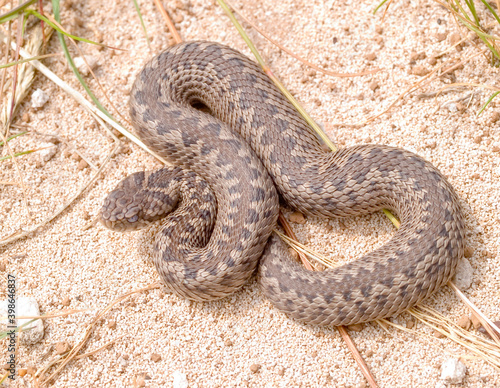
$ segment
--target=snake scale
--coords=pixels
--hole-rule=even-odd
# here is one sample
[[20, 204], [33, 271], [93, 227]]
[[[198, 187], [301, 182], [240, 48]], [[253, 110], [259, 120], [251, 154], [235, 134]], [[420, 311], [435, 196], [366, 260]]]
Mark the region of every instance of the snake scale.
[[[324, 151], [304, 120], [256, 64], [240, 53], [224, 45], [208, 42], [188, 42], [171, 47], [151, 60], [138, 75], [131, 92], [130, 113], [136, 133], [143, 142], [174, 166], [154, 171], [136, 173], [128, 177], [105, 199], [101, 214], [103, 225], [116, 230], [135, 230], [163, 217], [162, 226], [154, 242], [154, 263], [167, 289], [192, 300], [205, 301], [223, 298], [244, 285], [258, 267], [258, 281], [265, 295], [278, 309], [303, 322], [322, 325], [349, 325], [395, 315], [423, 300], [449, 280], [463, 254], [465, 235], [464, 219], [457, 195], [445, 177], [427, 161], [407, 150], [381, 145], [359, 145], [332, 152]], [[277, 219], [280, 196], [290, 207], [307, 214], [328, 217], [344, 217], [388, 209], [399, 217], [401, 225], [395, 236], [383, 246], [348, 264], [320, 272], [309, 271], [287, 256], [287, 250], [279, 238], [271, 235]]]

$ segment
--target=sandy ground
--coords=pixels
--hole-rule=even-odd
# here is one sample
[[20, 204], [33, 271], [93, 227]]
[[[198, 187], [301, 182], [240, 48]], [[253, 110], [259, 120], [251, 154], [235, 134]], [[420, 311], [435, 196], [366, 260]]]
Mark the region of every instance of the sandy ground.
[[[500, 319], [498, 296], [500, 240], [500, 152], [499, 105], [495, 100], [481, 116], [475, 115], [491, 93], [479, 88], [462, 89], [433, 98], [419, 98], [420, 93], [432, 93], [452, 82], [470, 82], [491, 85], [498, 84], [499, 70], [489, 66], [488, 56], [476, 55], [484, 48], [476, 42], [465, 42], [459, 50], [450, 47], [459, 29], [448, 13], [435, 2], [396, 0], [385, 16], [371, 14], [378, 2], [280, 1], [273, 4], [260, 0], [240, 2], [236, 4], [267, 33], [297, 54], [332, 71], [353, 73], [379, 68], [375, 75], [352, 78], [333, 78], [307, 68], [248, 28], [248, 33], [274, 71], [339, 146], [366, 143], [381, 143], [407, 148], [432, 161], [449, 179], [459, 193], [465, 209], [474, 279], [466, 293], [492, 320]], [[254, 281], [231, 297], [209, 304], [191, 303], [156, 289], [136, 295], [113, 308], [97, 325], [84, 351], [92, 351], [115, 339], [114, 345], [68, 365], [54, 383], [54, 387], [81, 387], [130, 386], [141, 375], [148, 387], [171, 386], [175, 375], [185, 374], [190, 387], [321, 387], [365, 387], [365, 380], [335, 328], [320, 328], [298, 324], [278, 312], [264, 299]], [[96, 311], [124, 293], [158, 281], [158, 275], [149, 259], [151, 231], [122, 235], [99, 226], [84, 228], [97, 213], [104, 196], [123, 178], [132, 172], [160, 165], [150, 155], [125, 141], [121, 152], [110, 161], [100, 179], [60, 216], [26, 239], [0, 248], [0, 297], [5, 297], [7, 273], [17, 275], [18, 295], [31, 296], [37, 300], [43, 313], [65, 308], [90, 309], [89, 313], [45, 321], [45, 337], [37, 345], [18, 348], [18, 368], [43, 367], [55, 356], [54, 345], [60, 341], [77, 344]], [[81, 165], [76, 150], [98, 168], [113, 147], [112, 139], [77, 103], [39, 74], [32, 89], [41, 88], [51, 97], [42, 109], [32, 109], [29, 95], [15, 122], [37, 132], [10, 142], [17, 152], [59, 139], [54, 158], [42, 163], [36, 153], [17, 158], [33, 218], [27, 218], [19, 186], [0, 185], [0, 214], [1, 238], [38, 222], [55, 211], [91, 178], [95, 169]], [[171, 38], [151, 1], [139, 2], [152, 43], [149, 50], [131, 1], [66, 1], [62, 7], [64, 26], [75, 34], [128, 50], [117, 52], [79, 43], [82, 52], [97, 59], [96, 74], [118, 110], [127, 116], [128, 94], [136, 73], [151, 56], [167, 46]], [[440, 365], [451, 355], [462, 358], [468, 369], [463, 387], [500, 387], [500, 373], [483, 361], [465, 358], [470, 353], [449, 340], [435, 338], [421, 323], [414, 326], [422, 335], [414, 336], [391, 328], [387, 333], [375, 324], [365, 324], [361, 332], [350, 332], [381, 387], [439, 386]], [[299, 238], [318, 251], [345, 260], [353, 259], [386, 241], [395, 230], [381, 213], [371, 216], [332, 222], [309, 219], [307, 225], [293, 225]], [[184, 40], [203, 39], [222, 42], [251, 55], [239, 35], [213, 0], [166, 1]], [[423, 78], [422, 74], [445, 63], [445, 68], [473, 55], [477, 56], [449, 75], [438, 78], [403, 100], [376, 121], [357, 129], [346, 124], [358, 123], [388, 107], [402, 91]], [[426, 302], [456, 322], [467, 310], [446, 286]], [[50, 58], [43, 62], [75, 88], [81, 89], [61, 58]], [[0, 181], [18, 181], [14, 164], [1, 161]], [[30, 375], [17, 379], [17, 386], [33, 386]], [[405, 326], [411, 319], [407, 313], [392, 320]], [[61, 51], [56, 37], [51, 40], [49, 52]], [[94, 91], [97, 83], [87, 77]]]

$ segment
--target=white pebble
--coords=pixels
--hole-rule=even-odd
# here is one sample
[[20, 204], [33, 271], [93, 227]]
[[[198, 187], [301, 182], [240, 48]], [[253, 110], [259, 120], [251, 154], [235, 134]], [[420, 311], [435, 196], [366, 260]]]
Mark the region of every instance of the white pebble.
[[[37, 319], [28, 325], [23, 327], [23, 331], [20, 338], [20, 342], [24, 345], [31, 345], [37, 343], [43, 338], [44, 332], [44, 327], [41, 319]], [[20, 297], [16, 299], [15, 306], [16, 316], [40, 316], [40, 312], [38, 304], [34, 298], [28, 297]], [[2, 300], [0, 303], [0, 316], [4, 317], [8, 316], [9, 300]], [[0, 330], [6, 330], [8, 325], [7, 319], [5, 319], [0, 321]], [[18, 327], [32, 320], [33, 319], [17, 319], [17, 325]]]
[[173, 388], [187, 388], [188, 386], [188, 381], [186, 376], [183, 372], [179, 371], [175, 371], [172, 373], [173, 379]]
[[[85, 56], [85, 60], [84, 59], [83, 57], [75, 57], [74, 60], [75, 65], [82, 75], [87, 75], [90, 73], [89, 66], [93, 71], [96, 67], [98, 61], [96, 57], [90, 56]], [[87, 61], [88, 65], [84, 62]]]
[[459, 289], [463, 291], [467, 290], [471, 286], [473, 278], [473, 269], [469, 261], [465, 258], [461, 258], [458, 263], [456, 273], [452, 280]]
[[445, 383], [452, 384], [461, 384], [465, 376], [467, 368], [462, 362], [458, 360], [453, 358], [449, 358], [442, 364], [441, 369], [441, 378]]
[[34, 108], [40, 108], [49, 100], [49, 96], [41, 89], [37, 89], [33, 92], [31, 100], [31, 106]]
[[40, 151], [38, 152], [38, 156], [40, 161], [42, 165], [44, 164], [51, 159], [55, 155], [57, 151], [57, 147], [55, 144], [51, 143], [43, 143], [39, 145]]

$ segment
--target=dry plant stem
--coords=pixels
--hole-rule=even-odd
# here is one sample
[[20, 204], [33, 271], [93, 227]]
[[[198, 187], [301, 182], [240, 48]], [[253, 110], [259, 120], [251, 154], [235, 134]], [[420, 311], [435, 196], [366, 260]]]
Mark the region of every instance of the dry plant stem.
[[78, 344], [74, 346], [61, 363], [51, 375], [44, 379], [45, 371], [39, 378], [38, 383], [42, 384], [46, 384], [48, 383], [61, 372], [64, 367], [72, 360], [76, 358], [79, 351], [84, 347], [91, 335], [93, 328], [100, 319], [116, 305], [127, 299], [130, 296], [137, 293], [157, 288], [161, 288], [159, 283], [154, 283], [145, 287], [131, 291], [117, 298], [107, 306], [99, 312], [96, 316], [87, 327], [84, 337]]
[[459, 297], [479, 320], [485, 329], [494, 341], [500, 346], [500, 329], [487, 317], [468, 299], [452, 281], [448, 281], [448, 287], [452, 288]]
[[175, 26], [164, 7], [163, 6], [160, 0], [154, 0], [154, 2], [156, 6], [160, 12], [166, 23], [168, 28], [172, 35], [176, 44], [183, 42]]
[[[296, 241], [298, 241], [292, 229], [288, 223], [286, 219], [280, 211], [278, 219], [279, 224], [282, 226], [287, 236]], [[298, 254], [301, 261], [306, 269], [313, 271], [314, 269], [306, 257], [302, 252], [295, 250]]]
[[345, 327], [343, 326], [338, 326], [337, 329], [346, 343], [354, 357], [363, 374], [372, 388], [377, 388], [378, 386], [373, 375], [351, 339]]
[[237, 9], [230, 1], [224, 0], [233, 10], [240, 17], [254, 29], [266, 39], [273, 44], [289, 55], [310, 67], [318, 71], [331, 76], [338, 77], [354, 77], [367, 75], [376, 73], [381, 69], [375, 69], [368, 71], [357, 73], [339, 73], [330, 71], [322, 68], [310, 62], [284, 47], [260, 29]]
[[[167, 164], [165, 160], [145, 146], [146, 145], [129, 131], [124, 128], [115, 121], [111, 119], [98, 109], [82, 96], [79, 92], [72, 88], [45, 66], [36, 60], [33, 60], [28, 63], [33, 66], [43, 74], [53, 81], [57, 85], [76, 100], [78, 102], [115, 129], [137, 145], [165, 164]], [[25, 58], [32, 58], [31, 55], [21, 48], [19, 53]], [[4, 35], [0, 32], [0, 39], [6, 40]], [[14, 43], [10, 44], [15, 47]]]
[[[445, 63], [440, 65], [430, 73], [422, 78], [421, 80], [413, 84], [396, 98], [385, 110], [378, 114], [374, 116], [370, 117], [364, 121], [353, 125], [356, 126], [362, 126], [367, 124], [375, 120], [381, 116], [385, 114], [390, 110], [402, 99], [407, 95], [413, 91], [418, 89], [423, 86], [432, 81], [431, 76], [444, 67]], [[464, 63], [465, 63], [479, 55], [483, 54], [486, 50], [482, 51], [462, 60], [439, 75], [439, 77], [448, 73], [451, 72]]]

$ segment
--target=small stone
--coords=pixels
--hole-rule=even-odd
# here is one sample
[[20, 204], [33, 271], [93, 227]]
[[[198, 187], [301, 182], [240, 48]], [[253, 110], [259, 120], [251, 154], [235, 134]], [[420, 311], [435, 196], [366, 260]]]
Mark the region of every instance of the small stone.
[[156, 353], [152, 353], [150, 357], [150, 359], [154, 362], [159, 362], [161, 359], [161, 355]]
[[474, 252], [473, 248], [471, 246], [467, 245], [464, 250], [464, 257], [467, 258], [471, 258], [473, 256]]
[[412, 76], [413, 75], [420, 76], [424, 76], [428, 74], [429, 72], [429, 70], [424, 67], [420, 65], [415, 65], [411, 71]]
[[373, 81], [369, 84], [369, 88], [373, 91], [374, 91], [379, 88], [379, 84], [375, 81]]
[[437, 40], [438, 40], [438, 42], [444, 41], [446, 38], [448, 34], [447, 32], [440, 32], [442, 33], [438, 33], [435, 35]]
[[498, 143], [493, 143], [492, 147], [492, 151], [494, 152], [498, 152], [496, 153], [500, 152], [500, 144]]
[[141, 374], [135, 377], [134, 378], [134, 387], [145, 387], [146, 385], [144, 376]]
[[363, 329], [363, 325], [361, 324], [355, 324], [353, 325], [349, 325], [348, 328], [349, 331], [358, 332], [362, 331]]
[[82, 160], [81, 159], [80, 155], [76, 152], [72, 152], [70, 158], [76, 161]]
[[78, 164], [77, 166], [77, 170], [81, 171], [82, 170], [83, 170], [89, 166], [87, 162], [85, 160], [81, 159]]
[[436, 141], [431, 141], [427, 144], [427, 148], [432, 149], [432, 150], [436, 148], [437, 146], [437, 145]]
[[473, 326], [475, 330], [477, 330], [482, 326], [480, 320], [473, 314], [472, 313], [470, 319]]
[[498, 121], [499, 119], [500, 121], [500, 112], [494, 111], [491, 116], [491, 122], [494, 123]]
[[173, 388], [187, 388], [188, 386], [188, 382], [187, 378], [185, 374], [179, 371], [175, 371], [172, 373], [173, 379]]
[[64, 354], [71, 350], [71, 347], [67, 341], [64, 341], [56, 343], [55, 348], [57, 354], [60, 355]]
[[378, 24], [375, 28], [375, 32], [378, 34], [382, 34], [383, 32], [383, 27], [379, 25]]
[[118, 358], [118, 362], [122, 368], [126, 368], [127, 367], [129, 363], [128, 361], [128, 357], [129, 356], [125, 355], [127, 357], [121, 356]]
[[374, 61], [377, 57], [378, 56], [374, 53], [368, 53], [364, 56], [366, 60], [370, 61]]
[[365, 352], [365, 356], [367, 357], [371, 357], [373, 355], [373, 351], [371, 349], [367, 349]]
[[27, 369], [25, 368], [22, 368], [18, 369], [18, 374], [20, 377], [24, 377], [27, 373]]
[[62, 305], [66, 307], [68, 307], [70, 305], [71, 301], [72, 300], [68, 297], [66, 297], [62, 300], [61, 305]]
[[36, 374], [37, 368], [34, 366], [31, 365], [27, 367], [27, 373], [32, 376], [34, 376]]
[[477, 135], [479, 136], [475, 136], [474, 139], [474, 143], [479, 144], [480, 144], [483, 138], [481, 135]]
[[253, 373], [257, 373], [261, 369], [261, 365], [259, 364], [252, 364], [250, 367], [251, 372]]
[[283, 367], [279, 367], [277, 371], [277, 374], [280, 376], [284, 376], [286, 369]]
[[26, 112], [24, 113], [23, 113], [22, 117], [22, 121], [26, 123], [29, 123], [30, 121], [30, 115]]
[[432, 66], [433, 66], [437, 64], [437, 58], [435, 56], [431, 56], [430, 58], [429, 56], [428, 63]]
[[466, 314], [465, 314], [461, 316], [457, 322], [457, 325], [465, 330], [469, 330], [472, 324], [472, 323], [468, 315]]
[[[21, 344], [26, 345], [33, 345], [40, 341], [44, 335], [44, 327], [41, 319], [38, 319], [23, 327], [23, 331], [20, 337]], [[28, 297], [20, 297], [16, 299], [15, 305], [16, 315], [19, 316], [40, 316], [40, 312], [38, 304], [34, 298]], [[5, 330], [7, 326], [12, 323], [14, 324], [17, 320], [17, 325], [20, 326], [32, 320], [31, 318], [29, 319], [17, 319], [15, 322], [11, 322], [7, 319], [0, 320], [0, 331]], [[8, 305], [10, 304], [7, 299], [0, 302], [0, 317], [8, 317]]]
[[411, 329], [415, 326], [415, 322], [411, 319], [408, 319], [410, 320], [406, 321], [406, 328]]
[[467, 259], [461, 258], [458, 263], [457, 267], [456, 272], [452, 280], [455, 285], [462, 291], [467, 290], [471, 286], [473, 278], [473, 269], [471, 265]]
[[366, 388], [366, 386], [367, 386], [365, 381], [362, 381], [355, 385], [355, 388]]
[[[75, 65], [79, 71], [82, 75], [86, 76], [90, 73], [90, 69], [93, 70], [97, 67], [98, 61], [96, 57], [92, 56], [88, 55], [90, 56], [85, 56], [85, 60], [84, 59], [83, 57], [75, 57], [74, 60]], [[85, 63], [86, 59], [87, 63]]]
[[114, 330], [116, 327], [116, 321], [112, 320], [110, 320], [107, 324], [108, 328], [109, 328]]
[[410, 62], [413, 63], [418, 60], [421, 60], [426, 58], [426, 54], [425, 52], [421, 52], [419, 53], [414, 52], [410, 54]]
[[180, 23], [184, 20], [184, 16], [182, 14], [178, 14], [174, 16], [174, 21], [176, 24]]
[[444, 381], [445, 383], [450, 384], [461, 384], [465, 376], [467, 369], [465, 365], [460, 361], [454, 358], [450, 358], [444, 362], [441, 367], [441, 374], [440, 379]]
[[302, 213], [298, 212], [294, 212], [290, 214], [289, 219], [290, 222], [300, 224], [305, 224], [306, 221], [304, 216]]
[[233, 346], [233, 342], [229, 339], [225, 339], [224, 344], [225, 346], [229, 347]]
[[45, 104], [49, 99], [49, 95], [48, 95], [41, 89], [37, 89], [33, 92], [31, 100], [31, 106], [34, 108], [40, 108], [44, 106]]
[[1, 261], [0, 264], [0, 272], [5, 272], [7, 268], [6, 261]]
[[449, 43], [452, 45], [454, 45], [458, 43], [461, 39], [461, 37], [459, 33], [457, 32], [452, 32], [448, 37]]

